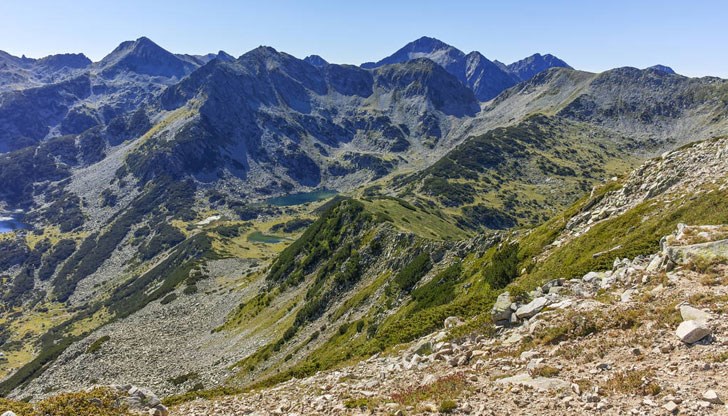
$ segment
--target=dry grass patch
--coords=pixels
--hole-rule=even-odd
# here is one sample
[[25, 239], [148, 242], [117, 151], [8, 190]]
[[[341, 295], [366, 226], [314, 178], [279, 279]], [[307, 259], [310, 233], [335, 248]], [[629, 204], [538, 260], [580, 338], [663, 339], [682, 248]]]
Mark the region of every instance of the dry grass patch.
[[616, 373], [606, 381], [601, 384], [601, 388], [606, 392], [612, 394], [635, 394], [645, 396], [654, 396], [660, 393], [662, 390], [661, 386], [654, 380], [654, 372], [651, 370], [632, 370], [630, 371], [621, 371]]
[[43, 400], [34, 404], [0, 398], [0, 410], [4, 411], [11, 410], [19, 416], [131, 416], [127, 406], [116, 391], [108, 388], [95, 388], [89, 391], [61, 394]]
[[439, 378], [431, 384], [410, 388], [394, 393], [391, 397], [393, 401], [404, 406], [416, 406], [424, 402], [428, 402], [443, 403], [447, 401], [453, 401], [469, 389], [464, 373], [458, 373]]

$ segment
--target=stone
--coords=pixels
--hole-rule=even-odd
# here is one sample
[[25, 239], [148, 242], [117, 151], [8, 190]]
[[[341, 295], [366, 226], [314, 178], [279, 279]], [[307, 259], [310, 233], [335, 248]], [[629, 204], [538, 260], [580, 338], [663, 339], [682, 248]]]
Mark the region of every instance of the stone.
[[503, 341], [502, 342], [504, 346], [513, 345], [518, 343], [522, 341], [524, 335], [519, 332], [513, 332], [510, 336]]
[[562, 287], [564, 284], [564, 280], [562, 279], [555, 279], [550, 281], [543, 285], [541, 289], [543, 294], [544, 293], [554, 293], [550, 290], [558, 287]]
[[663, 408], [669, 413], [673, 414], [677, 414], [678, 412], [678, 405], [673, 401], [671, 401], [663, 405]]
[[664, 257], [660, 255], [656, 255], [650, 262], [645, 270], [649, 273], [656, 273], [660, 268], [664, 262]]
[[163, 405], [159, 404], [154, 407], [155, 408], [149, 409], [149, 415], [152, 416], [168, 416], [169, 412], [167, 408]]
[[713, 404], [722, 404], [723, 402], [715, 391], [711, 389], [703, 393], [702, 398], [703, 400]]
[[14, 412], [10, 411], [3, 412], [1, 416], [17, 416]]
[[603, 273], [595, 272], [592, 271], [583, 276], [582, 280], [588, 283], [601, 279], [603, 275]]
[[698, 309], [686, 304], [680, 306], [680, 311], [683, 321], [687, 321], [691, 320], [703, 322], [707, 322], [710, 318], [710, 314], [702, 310]]
[[588, 394], [585, 396], [585, 400], [589, 403], [597, 403], [601, 400], [599, 396], [596, 394]]
[[444, 324], [444, 328], [449, 329], [454, 328], [463, 324], [463, 321], [459, 318], [454, 316], [450, 316], [445, 319]]
[[706, 326], [703, 322], [693, 320], [689, 320], [681, 323], [677, 329], [676, 334], [679, 339], [684, 343], [691, 344], [701, 340], [712, 333], [711, 329]]
[[512, 302], [509, 292], [502, 292], [498, 297], [493, 307], [492, 306], [491, 314], [494, 322], [506, 321], [510, 320], [512, 311], [510, 306]]
[[632, 295], [634, 294], [635, 290], [633, 289], [627, 289], [620, 295], [620, 299], [622, 303], [626, 303], [631, 301]]
[[516, 316], [520, 319], [524, 319], [529, 318], [535, 315], [539, 312], [548, 304], [548, 300], [544, 297], [540, 297], [535, 299], [529, 303], [520, 307], [516, 312]]

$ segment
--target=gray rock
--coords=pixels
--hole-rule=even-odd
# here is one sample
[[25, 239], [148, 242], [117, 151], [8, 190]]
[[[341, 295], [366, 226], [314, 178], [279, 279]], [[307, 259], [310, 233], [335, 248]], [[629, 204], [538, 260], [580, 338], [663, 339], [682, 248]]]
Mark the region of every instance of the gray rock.
[[689, 320], [681, 323], [677, 329], [676, 334], [681, 341], [688, 344], [691, 344], [701, 340], [712, 333], [711, 329], [706, 326], [703, 322], [693, 320]]
[[660, 255], [656, 255], [650, 262], [645, 270], [649, 273], [654, 273], [658, 271], [663, 264], [665, 259], [664, 258], [664, 257]]
[[447, 329], [454, 328], [463, 324], [463, 322], [460, 318], [453, 316], [449, 316], [451, 317], [446, 318], [444, 322], [444, 327]]
[[592, 271], [583, 276], [582, 280], [588, 283], [590, 283], [597, 280], [602, 278], [603, 274], [604, 273], [594, 272]]
[[14, 412], [10, 411], [3, 412], [1, 416], [17, 416]]
[[680, 311], [683, 321], [687, 321], [691, 320], [703, 322], [707, 322], [710, 318], [710, 314], [702, 310], [700, 310], [689, 305], [685, 304], [680, 306]]
[[520, 319], [524, 319], [529, 318], [535, 315], [543, 309], [547, 305], [548, 301], [545, 297], [540, 297], [535, 299], [529, 303], [520, 307], [516, 312], [516, 316]]
[[500, 294], [497, 299], [491, 311], [492, 319], [496, 322], [505, 321], [509, 321], [512, 313], [511, 306], [512, 301], [509, 292], [506, 291]]
[[679, 409], [678, 410], [678, 406], [675, 402], [671, 401], [663, 405], [663, 407], [668, 413], [673, 414], [677, 414]]
[[555, 279], [548, 282], [544, 285], [542, 287], [542, 292], [545, 293], [550, 293], [553, 288], [561, 287], [565, 284], [563, 279]]

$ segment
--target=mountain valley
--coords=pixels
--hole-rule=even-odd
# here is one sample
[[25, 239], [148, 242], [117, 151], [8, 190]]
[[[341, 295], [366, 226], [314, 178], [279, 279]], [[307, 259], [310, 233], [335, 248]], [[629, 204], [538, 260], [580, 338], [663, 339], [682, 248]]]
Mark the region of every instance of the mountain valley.
[[[263, 45], [236, 58], [222, 51], [205, 55], [173, 54], [144, 37], [122, 43], [97, 63], [78, 53], [33, 59], [0, 52], [0, 215], [9, 230], [0, 232], [0, 398], [0, 408], [22, 416], [89, 388], [110, 415], [139, 410], [151, 414], [510, 414], [637, 414], [721, 412], [721, 395], [728, 395], [725, 311], [728, 268], [728, 81], [717, 77], [688, 78], [661, 64], [646, 69], [616, 68], [600, 73], [581, 72], [551, 54], [536, 54], [507, 65], [475, 51], [467, 53], [431, 37], [420, 38], [379, 61], [360, 65], [334, 64], [315, 54], [302, 59]], [[692, 340], [683, 333], [688, 327], [704, 335]]]

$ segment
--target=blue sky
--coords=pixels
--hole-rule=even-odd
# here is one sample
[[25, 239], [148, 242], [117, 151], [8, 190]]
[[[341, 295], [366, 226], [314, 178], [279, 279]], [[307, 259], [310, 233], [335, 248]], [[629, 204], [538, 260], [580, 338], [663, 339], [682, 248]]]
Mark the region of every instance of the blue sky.
[[315, 53], [332, 62], [357, 64], [389, 55], [408, 42], [424, 35], [436, 37], [466, 52], [478, 50], [487, 57], [508, 63], [536, 52], [556, 54], [578, 69], [600, 71], [619, 66], [645, 67], [658, 63], [669, 65], [679, 72], [691, 76], [713, 75], [728, 78], [728, 33], [725, 29], [728, 16], [728, 1], [574, 1], [560, 0], [480, 1], [331, 0], [292, 1], [282, 0], [237, 1], [87, 0], [1, 0], [0, 7], [3, 22], [0, 26], [0, 49], [18, 55], [38, 57], [61, 52], [83, 52], [96, 61], [124, 40], [146, 36], [172, 52], [198, 54], [223, 50], [236, 56], [260, 45], [267, 45], [300, 57]]

